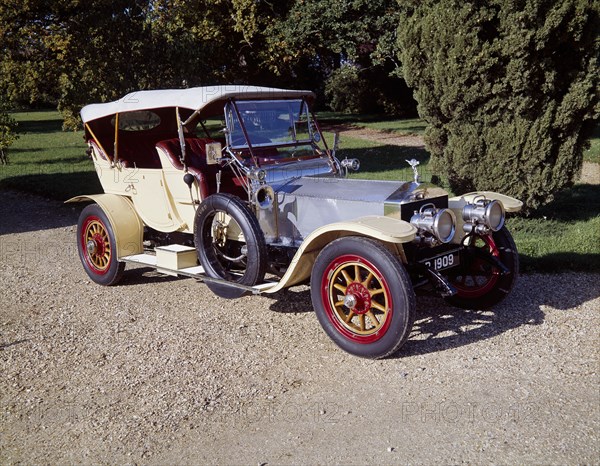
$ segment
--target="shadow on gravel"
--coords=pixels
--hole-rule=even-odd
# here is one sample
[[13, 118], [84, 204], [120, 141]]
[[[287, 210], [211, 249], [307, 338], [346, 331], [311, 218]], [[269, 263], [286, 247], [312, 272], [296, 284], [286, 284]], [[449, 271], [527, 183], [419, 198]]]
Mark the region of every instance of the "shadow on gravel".
[[569, 311], [584, 303], [600, 296], [600, 284], [594, 275], [572, 274], [542, 275], [538, 274], [521, 276], [516, 287], [506, 301], [491, 309], [480, 311], [459, 309], [448, 305], [440, 298], [422, 297], [417, 299], [417, 318], [410, 339], [397, 355], [391, 357], [399, 358], [436, 352], [454, 348], [490, 338], [524, 325], [539, 325], [544, 322], [545, 316], [542, 306], [548, 306], [561, 311]]
[[411, 336], [403, 348], [391, 358], [400, 358], [437, 352], [462, 346], [488, 339], [523, 325], [539, 325], [543, 323], [545, 315], [539, 305], [515, 306], [512, 300], [489, 310], [464, 310], [447, 305], [442, 299], [426, 298], [417, 300], [418, 307], [417, 316]]
[[159, 273], [154, 269], [150, 267], [138, 267], [134, 268], [126, 268], [121, 280], [118, 285], [119, 286], [147, 285], [155, 283], [163, 283], [183, 279], [180, 277], [175, 277]]
[[[81, 167], [74, 165], [68, 172], [60, 173], [52, 173], [60, 167], [53, 167], [52, 163], [45, 163], [38, 166], [28, 167], [26, 173], [20, 173], [13, 176], [4, 175], [0, 182], [0, 194], [4, 197], [4, 191], [19, 192], [25, 198], [30, 195], [25, 193], [30, 193], [45, 198], [50, 198], [61, 203], [69, 198], [83, 194], [103, 193], [102, 188], [95, 172], [89, 171], [82, 171]], [[18, 209], [25, 210], [28, 203], [17, 198], [13, 207]], [[64, 159], [55, 163], [65, 163]]]
[[292, 288], [286, 288], [272, 295], [265, 294], [264, 296], [275, 300], [269, 307], [269, 310], [280, 313], [292, 313], [290, 314], [313, 312], [313, 309], [309, 289], [299, 290], [295, 290]]
[[[521, 276], [514, 290], [507, 300], [494, 308], [485, 310], [464, 310], [449, 305], [441, 298], [425, 296], [417, 296], [417, 317], [410, 338], [402, 349], [390, 358], [401, 358], [437, 352], [455, 348], [491, 338], [524, 325], [536, 326], [543, 324], [545, 317], [543, 306], [548, 306], [561, 311], [570, 311], [580, 305], [600, 296], [600, 283], [593, 274], [582, 275], [573, 273], [566, 274], [544, 275], [538, 274]], [[275, 301], [269, 306], [271, 311], [282, 313], [298, 313], [313, 312], [309, 289], [297, 291], [286, 289], [274, 295], [267, 295]]]
[[65, 205], [58, 201], [49, 200], [30, 194], [13, 191], [6, 191], [0, 190], [0, 235], [68, 227], [76, 224], [79, 213], [83, 205], [76, 207], [72, 205]]

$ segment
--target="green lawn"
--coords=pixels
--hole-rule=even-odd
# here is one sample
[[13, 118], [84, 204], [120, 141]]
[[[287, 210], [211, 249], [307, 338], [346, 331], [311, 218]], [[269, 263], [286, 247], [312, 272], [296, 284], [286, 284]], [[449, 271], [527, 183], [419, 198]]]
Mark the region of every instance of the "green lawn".
[[37, 112], [18, 113], [12, 114], [19, 124], [18, 131], [21, 137], [10, 147], [8, 155], [10, 163], [6, 166], [0, 165], [0, 187], [30, 192], [56, 199], [65, 200], [77, 194], [103, 192], [91, 161], [85, 154], [86, 148], [83, 138], [83, 132], [61, 132], [62, 120], [59, 113], [55, 111], [35, 111]]
[[407, 119], [393, 119], [380, 115], [365, 115], [361, 114], [355, 115], [342, 114], [333, 112], [319, 112], [318, 117], [319, 121], [326, 126], [333, 125], [343, 125], [352, 126], [358, 128], [367, 128], [389, 133], [400, 135], [420, 135], [424, 133], [427, 124], [422, 120], [417, 118]]
[[559, 194], [554, 202], [542, 208], [531, 218], [512, 217], [507, 220], [507, 226], [513, 234], [521, 256], [522, 270], [527, 271], [558, 272], [567, 270], [600, 272], [600, 185], [579, 184]]
[[361, 163], [360, 171], [356, 173], [351, 172], [350, 177], [354, 178], [388, 180], [413, 180], [413, 171], [405, 160], [416, 159], [420, 162], [419, 169], [422, 181], [427, 182], [431, 181], [431, 174], [428, 168], [429, 154], [426, 150], [412, 147], [401, 147], [381, 144], [365, 140], [347, 137], [342, 135], [340, 139], [340, 148], [337, 155], [340, 160], [346, 158], [358, 158]]
[[[396, 119], [388, 119], [383, 116], [358, 114], [354, 115], [343, 114], [331, 112], [320, 112], [318, 116], [321, 122], [326, 125], [338, 125], [349, 126], [357, 128], [366, 128], [399, 135], [423, 135], [427, 124], [422, 120], [417, 118], [400, 120]], [[584, 161], [596, 163], [600, 163], [600, 124], [597, 124], [590, 140], [590, 148], [584, 151]]]
[[[507, 225], [513, 234], [521, 256], [523, 271], [557, 272], [571, 270], [600, 272], [600, 185], [578, 184], [571, 189], [559, 194], [556, 200], [529, 218], [512, 217], [507, 220]], [[61, 200], [83, 193], [102, 192], [91, 161], [86, 155], [82, 132], [61, 132], [61, 118], [55, 110], [13, 114], [19, 123], [20, 138], [9, 150], [10, 165], [0, 167], [0, 187], [30, 192]], [[405, 160], [415, 158], [421, 162], [420, 170], [423, 181], [429, 182], [432, 174], [428, 168], [429, 154], [422, 148], [401, 148], [342, 136], [338, 158], [358, 158], [361, 162], [361, 171], [350, 175], [355, 178], [397, 180], [411, 180], [413, 175]], [[361, 116], [354, 125], [401, 134], [417, 134], [423, 131], [424, 125], [420, 120], [386, 120]], [[600, 160], [600, 134], [597, 129], [585, 159], [592, 162]], [[347, 124], [351, 117], [345, 116], [325, 115], [329, 124]], [[325, 136], [331, 145], [333, 135], [329, 133]]]
[[371, 122], [370, 121], [359, 123], [359, 126], [393, 134], [404, 135], [422, 135], [424, 132], [427, 125], [422, 119], [405, 119], [403, 120], [386, 120]]
[[596, 163], [600, 163], [600, 124], [597, 124], [590, 140], [590, 148], [584, 151], [584, 161]]

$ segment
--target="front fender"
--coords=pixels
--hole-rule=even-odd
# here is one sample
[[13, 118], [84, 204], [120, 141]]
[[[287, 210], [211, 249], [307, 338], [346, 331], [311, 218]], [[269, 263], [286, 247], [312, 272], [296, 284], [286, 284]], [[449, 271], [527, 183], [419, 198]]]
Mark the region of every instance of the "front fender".
[[475, 197], [484, 196], [488, 199], [500, 201], [503, 205], [506, 212], [519, 212], [523, 206], [523, 202], [519, 200], [499, 193], [486, 191], [477, 191], [457, 196], [449, 199], [449, 208], [461, 210], [467, 203], [472, 203]]
[[107, 216], [114, 231], [117, 248], [117, 258], [138, 254], [143, 252], [143, 223], [137, 214], [132, 203], [127, 197], [113, 194], [78, 195], [64, 202], [66, 203], [91, 201], [98, 204]]
[[388, 217], [378, 216], [368, 216], [349, 221], [334, 223], [320, 227], [314, 231], [305, 239], [292, 260], [285, 274], [277, 284], [271, 288], [261, 289], [265, 293], [273, 293], [282, 289], [302, 282], [310, 277], [313, 265], [319, 252], [328, 244], [336, 239], [346, 236], [359, 236], [372, 238], [388, 244], [404, 259], [404, 252], [401, 244], [412, 241], [415, 237], [418, 229], [408, 222]]

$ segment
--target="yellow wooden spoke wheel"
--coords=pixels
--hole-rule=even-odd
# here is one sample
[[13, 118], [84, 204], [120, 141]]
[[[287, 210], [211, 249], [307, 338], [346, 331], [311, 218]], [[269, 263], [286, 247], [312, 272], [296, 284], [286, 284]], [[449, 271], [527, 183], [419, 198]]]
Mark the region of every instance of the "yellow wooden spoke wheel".
[[125, 264], [118, 261], [116, 255], [116, 240], [111, 223], [102, 209], [96, 204], [92, 204], [83, 209], [78, 222], [78, 251], [83, 267], [90, 278], [95, 282], [104, 285], [114, 285], [120, 280]]
[[402, 263], [382, 244], [374, 240], [361, 237], [343, 237], [331, 243], [322, 250], [315, 263], [311, 278], [311, 296], [317, 316], [326, 333], [343, 349], [355, 355], [372, 358], [382, 358], [398, 350], [408, 337], [414, 321], [415, 305], [415, 298], [410, 279]]
[[359, 258], [350, 256], [339, 258], [341, 263], [333, 269], [329, 284], [328, 296], [335, 316], [346, 329], [359, 335], [372, 335], [377, 333], [384, 325], [389, 315], [389, 293], [380, 274]]
[[109, 266], [112, 252], [107, 231], [103, 223], [97, 218], [91, 216], [86, 219], [84, 226], [84, 239], [86, 246], [86, 253], [91, 266], [100, 272], [105, 271]]

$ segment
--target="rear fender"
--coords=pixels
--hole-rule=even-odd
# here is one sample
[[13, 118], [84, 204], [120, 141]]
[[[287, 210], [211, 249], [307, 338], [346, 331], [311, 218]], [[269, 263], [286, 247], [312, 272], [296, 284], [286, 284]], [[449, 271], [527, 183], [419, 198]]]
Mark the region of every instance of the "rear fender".
[[334, 223], [318, 228], [306, 238], [296, 253], [284, 276], [274, 287], [262, 290], [266, 293], [273, 293], [282, 289], [302, 282], [310, 277], [313, 265], [319, 253], [326, 245], [339, 238], [346, 236], [359, 236], [371, 238], [380, 241], [401, 258], [402, 262], [407, 263], [402, 244], [414, 240], [417, 231], [416, 227], [407, 222], [389, 217], [375, 216], [367, 216], [350, 221]]
[[113, 194], [96, 194], [92, 195], [82, 195], [69, 199], [64, 203], [83, 202], [91, 201], [97, 203], [102, 209], [110, 221], [114, 232], [117, 248], [117, 258], [142, 253], [143, 251], [143, 231], [144, 225], [135, 210], [131, 201], [126, 197]]

